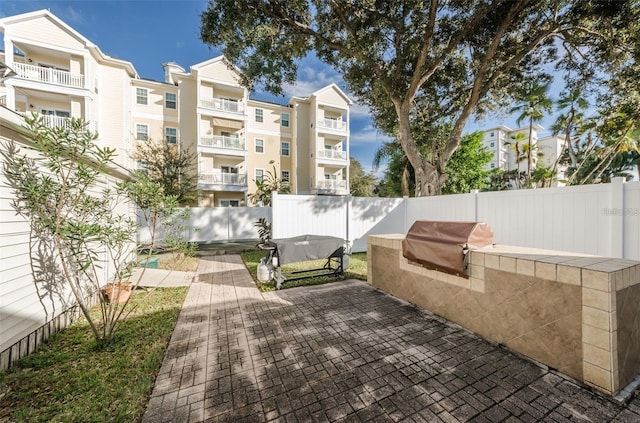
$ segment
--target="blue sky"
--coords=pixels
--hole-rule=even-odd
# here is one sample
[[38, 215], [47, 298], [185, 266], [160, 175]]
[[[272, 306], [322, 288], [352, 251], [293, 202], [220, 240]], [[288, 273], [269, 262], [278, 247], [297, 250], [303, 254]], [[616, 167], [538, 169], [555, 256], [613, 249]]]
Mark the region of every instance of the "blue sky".
[[[220, 51], [210, 48], [199, 39], [200, 15], [206, 6], [206, 0], [170, 1], [132, 0], [106, 1], [80, 0], [72, 1], [20, 1], [0, 0], [0, 18], [47, 8], [55, 15], [98, 46], [107, 55], [132, 62], [140, 77], [162, 81], [164, 77], [162, 63], [174, 61], [186, 69], [198, 63], [220, 55]], [[251, 94], [253, 98], [285, 104], [292, 95], [305, 96], [331, 83], [335, 83], [344, 89], [344, 84], [339, 74], [313, 57], [300, 62], [297, 85], [285, 87], [286, 96], [276, 97], [266, 93], [258, 92]], [[382, 141], [387, 139], [373, 127], [366, 108], [356, 104], [351, 111], [351, 155], [360, 161], [366, 171], [371, 169], [373, 156]]]

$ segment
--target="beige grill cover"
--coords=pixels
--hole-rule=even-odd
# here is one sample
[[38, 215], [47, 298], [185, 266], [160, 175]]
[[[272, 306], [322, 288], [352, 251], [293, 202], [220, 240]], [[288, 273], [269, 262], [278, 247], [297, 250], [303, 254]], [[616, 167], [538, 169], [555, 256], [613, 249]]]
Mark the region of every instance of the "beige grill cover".
[[460, 276], [465, 276], [465, 254], [467, 249], [477, 249], [487, 247], [493, 244], [494, 235], [488, 223], [478, 222], [458, 222], [418, 220], [412, 226], [402, 244], [404, 257], [411, 261], [417, 262], [428, 268]]

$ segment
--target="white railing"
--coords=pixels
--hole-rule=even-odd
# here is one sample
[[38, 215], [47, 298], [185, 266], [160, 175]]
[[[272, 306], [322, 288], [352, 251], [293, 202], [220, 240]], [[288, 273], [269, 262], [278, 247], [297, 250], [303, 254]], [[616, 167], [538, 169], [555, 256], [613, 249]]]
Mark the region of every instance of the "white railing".
[[345, 122], [341, 120], [331, 119], [320, 119], [318, 122], [318, 126], [320, 127], [338, 130], [346, 130], [347, 126]]
[[233, 137], [217, 135], [207, 136], [200, 137], [199, 146], [228, 149], [245, 150], [245, 140], [238, 137]]
[[342, 189], [346, 189], [347, 187], [347, 181], [345, 180], [335, 180], [325, 179], [327, 180], [318, 181], [316, 188], [319, 189], [326, 189], [331, 190]]
[[199, 101], [200, 107], [234, 113], [244, 113], [244, 108], [242, 102], [233, 100], [218, 98], [208, 99], [204, 98]]
[[17, 76], [22, 78], [75, 88], [84, 88], [84, 76], [80, 74], [73, 74], [69, 72], [45, 67], [19, 63], [13, 63], [12, 68], [17, 74]]
[[219, 172], [207, 172], [199, 174], [199, 182], [206, 184], [218, 184], [231, 185], [246, 186], [247, 184], [246, 174], [230, 173], [218, 171]]
[[337, 159], [345, 160], [347, 159], [347, 155], [346, 151], [330, 149], [324, 149], [322, 150], [318, 150], [317, 154], [318, 158], [322, 158]]

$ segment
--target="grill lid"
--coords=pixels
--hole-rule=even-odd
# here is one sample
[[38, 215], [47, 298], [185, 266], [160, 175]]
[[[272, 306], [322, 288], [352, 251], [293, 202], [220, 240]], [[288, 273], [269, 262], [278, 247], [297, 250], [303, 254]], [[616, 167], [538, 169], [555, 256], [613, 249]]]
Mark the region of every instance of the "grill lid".
[[413, 224], [402, 243], [404, 257], [411, 261], [419, 263], [430, 269], [442, 271], [447, 273], [466, 277], [465, 273], [466, 267], [465, 258], [467, 250], [482, 248], [493, 245], [493, 232], [488, 224], [483, 222], [459, 222], [418, 220]]

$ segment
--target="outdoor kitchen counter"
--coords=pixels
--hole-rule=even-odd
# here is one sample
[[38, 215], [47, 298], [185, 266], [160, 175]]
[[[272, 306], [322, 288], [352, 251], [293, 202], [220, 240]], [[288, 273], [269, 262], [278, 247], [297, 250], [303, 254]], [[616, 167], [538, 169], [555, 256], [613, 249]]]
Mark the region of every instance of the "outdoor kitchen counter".
[[637, 318], [640, 312], [640, 262], [557, 251], [499, 245], [469, 252], [467, 275], [456, 276], [425, 268], [404, 258], [402, 250], [403, 234], [368, 236], [368, 282], [374, 286], [444, 317], [486, 337], [558, 370], [609, 395], [615, 395], [629, 384], [640, 371], [640, 322]]

